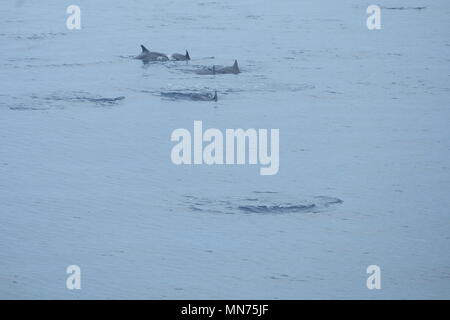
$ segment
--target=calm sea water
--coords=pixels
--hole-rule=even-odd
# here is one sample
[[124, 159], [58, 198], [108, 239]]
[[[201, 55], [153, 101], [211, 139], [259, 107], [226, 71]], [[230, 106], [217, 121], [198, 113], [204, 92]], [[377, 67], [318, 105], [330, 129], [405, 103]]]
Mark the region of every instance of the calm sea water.
[[[382, 30], [370, 31], [366, 28], [366, 4], [356, 0], [340, 1], [102, 1], [3, 1], [0, 5], [0, 192], [0, 298], [330, 298], [449, 298], [449, 268], [448, 191], [450, 186], [449, 71], [450, 41], [448, 36], [450, 7], [447, 2], [382, 1]], [[259, 176], [259, 166], [174, 166], [170, 159], [170, 133], [177, 128], [193, 129], [193, 120], [202, 120], [205, 128], [280, 128], [280, 172], [274, 176]], [[191, 62], [144, 63], [131, 58], [140, 53], [140, 45], [168, 54], [190, 50]], [[177, 101], [162, 99], [161, 92], [171, 91], [205, 93], [218, 91], [219, 102]], [[242, 72], [238, 75], [197, 75], [196, 70], [214, 65], [231, 65], [237, 58]], [[375, 263], [383, 270], [383, 291], [366, 290], [366, 268]], [[78, 264], [82, 270], [82, 291], [69, 291], [65, 287], [67, 265]], [[81, 30], [66, 29], [66, 7], [72, 3], [81, 6]]]

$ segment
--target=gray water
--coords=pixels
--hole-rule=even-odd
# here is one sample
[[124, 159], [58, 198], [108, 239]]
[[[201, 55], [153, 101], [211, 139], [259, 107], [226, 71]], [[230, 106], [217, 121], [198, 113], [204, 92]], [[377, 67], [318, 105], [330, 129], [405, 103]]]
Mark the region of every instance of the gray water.
[[[449, 104], [450, 8], [448, 1], [382, 1], [382, 30], [371, 31], [366, 28], [367, 4], [354, 0], [337, 1], [297, 0], [265, 1], [77, 1], [1, 1], [0, 49], [0, 298], [286, 298], [450, 298], [449, 226], [450, 154]], [[176, 166], [170, 161], [171, 132], [179, 127], [193, 131], [193, 120], [202, 120], [204, 128], [280, 128], [280, 171], [274, 176], [259, 176], [259, 166]], [[145, 64], [132, 58], [141, 52], [140, 45], [167, 54], [189, 50], [192, 60], [187, 63], [170, 61]], [[207, 93], [218, 92], [218, 102], [163, 98], [161, 92]], [[235, 75], [201, 75], [196, 71], [216, 65], [231, 66], [237, 58], [242, 73]], [[66, 290], [66, 266], [78, 264], [82, 271], [82, 290]], [[382, 290], [366, 289], [366, 268], [374, 263], [382, 269]], [[66, 6], [77, 3], [81, 9], [82, 30], [66, 29]]]

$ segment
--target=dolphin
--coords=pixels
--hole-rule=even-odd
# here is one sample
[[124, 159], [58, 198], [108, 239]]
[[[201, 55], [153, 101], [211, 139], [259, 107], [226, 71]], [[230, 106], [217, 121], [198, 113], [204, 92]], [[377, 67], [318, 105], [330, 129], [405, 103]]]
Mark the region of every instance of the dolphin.
[[145, 46], [141, 45], [142, 53], [135, 57], [135, 59], [138, 59], [144, 61], [142, 62], [157, 61], [167, 61], [170, 59], [165, 54], [157, 52], [152, 52], [148, 50]]
[[197, 74], [202, 75], [214, 75], [216, 74], [216, 70], [215, 66], [210, 67], [201, 69], [196, 71]]
[[175, 53], [171, 56], [173, 60], [180, 61], [187, 61], [191, 60], [190, 56], [187, 50], [186, 51], [185, 55], [179, 53]]
[[162, 91], [161, 96], [171, 99], [176, 100], [182, 100], [203, 101], [213, 101], [217, 102], [218, 101], [217, 90], [216, 92], [215, 90], [214, 95], [210, 93], [194, 93], [172, 92], [163, 92]]
[[239, 74], [240, 72], [240, 71], [237, 60], [236, 59], [234, 63], [232, 66], [228, 67], [223, 67], [215, 68], [215, 70], [214, 70], [216, 74]]
[[238, 74], [241, 72], [240, 71], [237, 60], [235, 60], [234, 64], [231, 66], [226, 67], [214, 66], [206, 68], [196, 71], [197, 74], [202, 75], [206, 75], [225, 74]]

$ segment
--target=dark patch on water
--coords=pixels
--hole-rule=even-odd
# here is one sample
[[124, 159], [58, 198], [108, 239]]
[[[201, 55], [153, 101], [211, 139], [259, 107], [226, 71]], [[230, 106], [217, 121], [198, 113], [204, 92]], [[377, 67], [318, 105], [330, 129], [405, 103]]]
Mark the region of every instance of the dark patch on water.
[[105, 105], [111, 105], [116, 104], [120, 101], [125, 99], [124, 95], [119, 97], [113, 98], [97, 98], [81, 97], [77, 97], [73, 100], [85, 102], [91, 102], [96, 104]]
[[[110, 106], [117, 105], [126, 98], [124, 96], [112, 97], [105, 97], [98, 95], [93, 95], [88, 93], [78, 92], [67, 94], [53, 94], [45, 96], [34, 94], [24, 99], [23, 97], [16, 97], [12, 96], [3, 100], [0, 104], [6, 106], [12, 110], [30, 111], [37, 110], [45, 110], [53, 108], [64, 108], [68, 104], [62, 102], [77, 103], [87, 103], [96, 106]], [[19, 102], [16, 100], [22, 100]]]
[[271, 191], [255, 191], [253, 192], [258, 194], [259, 193], [265, 194], [263, 193], [270, 194], [275, 194], [279, 192]]
[[263, 88], [262, 89], [263, 91], [270, 92], [280, 92], [284, 91], [291, 92], [298, 92], [308, 90], [312, 90], [316, 88], [314, 85], [306, 83], [300, 84], [275, 83], [270, 86], [271, 87]]
[[9, 107], [10, 110], [19, 111], [34, 111], [43, 110], [47, 110], [50, 108], [40, 107], [31, 107], [23, 105], [21, 106], [13, 106]]
[[5, 33], [0, 35], [5, 36], [11, 38], [15, 40], [41, 40], [48, 39], [61, 36], [65, 36], [67, 34], [63, 32], [50, 32], [48, 33], [34, 33], [25, 35], [19, 34], [13, 34], [15, 33], [7, 34]]
[[344, 201], [338, 198], [326, 196], [316, 196], [314, 198], [320, 201], [323, 205], [327, 207], [331, 205], [340, 204], [344, 203], [342, 202]]
[[[115, 105], [126, 98], [123, 96], [115, 97], [111, 98], [99, 96], [100, 95], [94, 95], [86, 94], [80, 93], [82, 94], [66, 95], [53, 95], [39, 99], [50, 101], [57, 101], [76, 102], [80, 102], [84, 103], [86, 102], [91, 103], [102, 106]], [[38, 98], [40, 97], [35, 97]]]
[[[4, 64], [1, 66], [6, 66], [18, 69], [27, 68], [41, 68], [45, 69], [50, 68], [73, 68], [84, 67], [95, 66], [103, 64], [113, 64], [117, 62], [116, 60], [95, 61], [91, 62], [81, 63], [60, 63], [42, 64], [38, 64], [41, 59], [33, 58], [13, 58], [6, 61], [13, 62], [30, 62], [26, 64]], [[36, 62], [33, 64], [29, 64], [31, 63]], [[124, 58], [119, 58], [122, 59]]]
[[275, 192], [254, 192], [260, 194], [258, 198], [252, 197], [226, 197], [220, 200], [212, 199], [204, 199], [186, 194], [184, 203], [187, 203], [190, 210], [194, 212], [216, 213], [223, 214], [250, 214], [273, 215], [287, 214], [310, 213], [319, 213], [327, 210], [331, 207], [343, 203], [342, 199], [326, 196], [319, 196], [315, 197], [311, 200], [300, 200], [293, 197], [283, 197], [279, 194]]
[[212, 1], [208, 2], [200, 2], [196, 5], [201, 6], [207, 6], [219, 4], [220, 3], [215, 1]]
[[309, 204], [305, 205], [254, 205], [238, 206], [239, 210], [245, 213], [252, 213], [273, 214], [291, 213], [300, 212], [313, 212], [316, 207], [315, 204]]
[[260, 15], [247, 15], [246, 18], [249, 19], [254, 20], [258, 20], [262, 18], [262, 16]]
[[381, 8], [383, 9], [390, 10], [423, 10], [427, 8], [426, 6], [407, 7], [403, 6], [395, 7], [386, 7], [382, 6]]
[[185, 92], [173, 91], [171, 92], [161, 92], [161, 97], [171, 100], [181, 100], [202, 101], [217, 101], [217, 90], [215, 93], [207, 92]]

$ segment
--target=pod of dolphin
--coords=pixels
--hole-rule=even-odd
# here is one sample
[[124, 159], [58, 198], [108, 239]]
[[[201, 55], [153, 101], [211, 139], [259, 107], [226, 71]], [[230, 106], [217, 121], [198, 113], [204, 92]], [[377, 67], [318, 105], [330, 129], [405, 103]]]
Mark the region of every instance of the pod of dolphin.
[[[188, 62], [191, 59], [188, 51], [186, 50], [185, 54], [175, 53], [170, 56], [170, 57], [163, 53], [151, 51], [147, 49], [144, 45], [141, 45], [142, 52], [134, 58], [141, 60], [145, 63], [152, 62], [163, 62], [171, 60], [178, 61], [184, 61]], [[210, 93], [192, 93], [170, 92], [165, 92], [161, 93], [161, 96], [172, 99], [183, 99], [197, 101], [218, 101], [217, 92], [216, 90], [214, 94]], [[200, 70], [196, 71], [197, 74], [202, 75], [231, 74], [239, 74], [240, 71], [237, 60], [235, 60], [233, 65], [224, 67], [218, 66], [207, 67]]]

